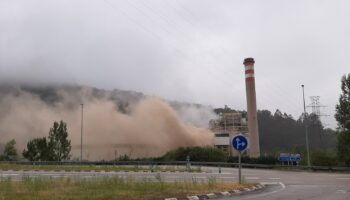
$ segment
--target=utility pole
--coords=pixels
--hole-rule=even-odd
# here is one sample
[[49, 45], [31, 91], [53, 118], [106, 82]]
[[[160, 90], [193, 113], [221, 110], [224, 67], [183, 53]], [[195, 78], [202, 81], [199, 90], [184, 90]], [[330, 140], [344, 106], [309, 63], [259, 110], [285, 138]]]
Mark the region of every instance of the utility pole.
[[83, 114], [84, 104], [81, 104], [81, 147], [80, 158], [81, 163], [83, 159]]
[[303, 96], [303, 103], [304, 111], [303, 116], [304, 116], [305, 132], [306, 143], [307, 159], [307, 163], [309, 169], [311, 167], [310, 160], [309, 144], [308, 131], [308, 129], [306, 117], [306, 111], [305, 98], [304, 89], [304, 85], [300, 85], [302, 86]]

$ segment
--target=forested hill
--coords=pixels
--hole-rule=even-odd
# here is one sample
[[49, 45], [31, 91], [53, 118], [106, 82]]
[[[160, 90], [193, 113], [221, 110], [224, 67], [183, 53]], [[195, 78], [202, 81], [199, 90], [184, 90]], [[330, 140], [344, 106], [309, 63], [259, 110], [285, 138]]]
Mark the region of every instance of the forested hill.
[[325, 150], [334, 151], [336, 143], [336, 135], [334, 130], [330, 129], [325, 129], [317, 116], [313, 114], [307, 115], [305, 122], [300, 118], [296, 120], [291, 116], [278, 110], [273, 114], [267, 110], [258, 111], [258, 118], [260, 138], [261, 149], [262, 153], [294, 152], [300, 152], [305, 150], [305, 123], [307, 124], [308, 130], [309, 140], [310, 146], [310, 150], [322, 149]]
[[[5, 96], [9, 94], [16, 95], [21, 91], [27, 92], [33, 95], [37, 96], [43, 101], [49, 104], [53, 104], [61, 101], [62, 97], [61, 92], [63, 91], [71, 97], [81, 101], [82, 97], [80, 96], [85, 93], [82, 93], [79, 91], [85, 90], [89, 90], [89, 95], [85, 95], [85, 98], [106, 98], [115, 102], [119, 110], [124, 113], [128, 113], [131, 105], [132, 105], [147, 97], [144, 93], [128, 90], [123, 90], [117, 89], [111, 90], [107, 90], [86, 86], [65, 84], [59, 85], [49, 85], [41, 86], [22, 84], [0, 84], [0, 99]], [[183, 102], [173, 101], [169, 100], [171, 101], [167, 101], [171, 106], [177, 110], [184, 107], [205, 108], [211, 108], [208, 106], [198, 104]], [[79, 106], [79, 101], [76, 105]]]

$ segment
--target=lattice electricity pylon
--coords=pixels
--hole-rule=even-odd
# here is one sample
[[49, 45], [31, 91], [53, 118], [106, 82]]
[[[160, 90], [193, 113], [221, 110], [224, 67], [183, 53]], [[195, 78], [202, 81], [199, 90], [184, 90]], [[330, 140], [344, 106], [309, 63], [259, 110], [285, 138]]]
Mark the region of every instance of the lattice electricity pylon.
[[320, 96], [312, 96], [310, 97], [311, 101], [311, 104], [306, 107], [311, 107], [312, 111], [312, 113], [320, 117], [328, 116], [330, 116], [322, 113], [321, 112], [321, 108], [327, 107], [328, 106], [321, 105], [320, 102]]

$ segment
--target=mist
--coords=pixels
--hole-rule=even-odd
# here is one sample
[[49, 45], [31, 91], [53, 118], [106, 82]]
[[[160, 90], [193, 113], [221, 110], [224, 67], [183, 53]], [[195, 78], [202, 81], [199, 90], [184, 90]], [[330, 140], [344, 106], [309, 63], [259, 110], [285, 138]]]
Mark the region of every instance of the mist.
[[[83, 156], [85, 160], [107, 160], [124, 155], [135, 158], [160, 156], [168, 151], [180, 147], [213, 145], [213, 134], [207, 128], [199, 128], [188, 121], [196, 121], [198, 125], [209, 119], [199, 119], [200, 113], [208, 113], [202, 116], [211, 116], [210, 111], [200, 111], [200, 109], [189, 109], [186, 114], [183, 110], [179, 112], [174, 110], [169, 104], [157, 97], [145, 97], [138, 102], [130, 106], [128, 115], [119, 111], [115, 103], [106, 96], [98, 98], [92, 95], [92, 90], [88, 88], [83, 88], [73, 94], [60, 89], [58, 93], [60, 100], [51, 104], [47, 103], [37, 96], [31, 93], [19, 89], [16, 93], [7, 94], [0, 99], [0, 131], [1, 139], [0, 143], [4, 143], [12, 139], [16, 139], [18, 152], [20, 154], [28, 141], [36, 137], [41, 137], [48, 136], [48, 132], [54, 121], [64, 120], [67, 123], [69, 138], [72, 142], [72, 159], [77, 158], [80, 154], [80, 145], [81, 111], [80, 103], [84, 103]], [[186, 118], [190, 119], [185, 122], [180, 118]], [[177, 114], [181, 113], [182, 117]]]

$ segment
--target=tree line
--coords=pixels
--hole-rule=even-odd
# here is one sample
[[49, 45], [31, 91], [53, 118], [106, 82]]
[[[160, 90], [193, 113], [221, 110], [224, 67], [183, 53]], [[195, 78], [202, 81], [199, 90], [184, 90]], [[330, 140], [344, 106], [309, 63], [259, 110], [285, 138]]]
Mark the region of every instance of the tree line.
[[317, 115], [313, 114], [307, 114], [296, 120], [290, 115], [283, 113], [279, 110], [272, 114], [269, 110], [258, 111], [258, 117], [260, 140], [261, 150], [262, 154], [273, 154], [281, 152], [288, 152], [303, 151], [306, 145], [305, 138], [305, 126], [307, 129], [309, 140], [310, 150], [314, 151], [320, 149], [326, 150], [331, 152], [335, 152], [336, 138], [336, 134], [334, 130], [330, 129], [325, 129]]
[[[69, 160], [71, 157], [70, 153], [71, 149], [71, 142], [68, 138], [68, 132], [66, 123], [62, 121], [58, 122], [54, 122], [52, 128], [50, 128], [48, 137], [35, 138], [27, 142], [27, 149], [24, 149], [22, 153], [22, 157], [30, 161], [60, 161]], [[0, 156], [0, 160], [11, 161], [18, 160], [19, 154], [18, 156], [17, 150], [15, 146], [17, 142], [13, 139], [6, 144], [4, 148], [3, 155]]]

